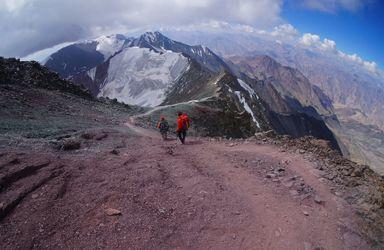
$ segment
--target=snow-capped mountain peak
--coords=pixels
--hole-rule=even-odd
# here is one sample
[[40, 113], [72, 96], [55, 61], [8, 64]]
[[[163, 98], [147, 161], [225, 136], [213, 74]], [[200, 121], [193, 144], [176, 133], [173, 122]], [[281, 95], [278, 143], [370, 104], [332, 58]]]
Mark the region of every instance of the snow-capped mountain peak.
[[116, 35], [102, 36], [92, 40], [86, 40], [61, 49], [51, 55], [50, 59], [44, 64], [48, 67], [57, 72], [64, 77], [72, 76], [81, 72], [89, 70], [103, 62], [105, 62], [112, 57], [123, 50], [130, 47], [146, 48], [157, 53], [163, 53], [170, 52], [179, 53], [194, 60], [206, 68], [217, 73], [226, 68], [226, 64], [220, 58], [207, 48], [200, 45], [192, 46], [175, 41], [165, 36], [158, 31], [153, 32], [147, 32], [136, 38], [130, 38], [123, 35]]
[[132, 45], [135, 46], [145, 48], [156, 51], [157, 52], [163, 52], [167, 50], [172, 50], [172, 46], [175, 42], [172, 40], [166, 37], [156, 30], [155, 32], [147, 32], [143, 34], [132, 42]]
[[171, 40], [160, 33], [161, 32], [155, 31], [156, 32], [148, 31], [150, 32], [145, 32], [144, 34], [140, 36], [140, 39], [142, 39], [150, 43], [152, 43], [161, 40]]
[[115, 34], [117, 35], [103, 36], [99, 37], [94, 40], [97, 42], [96, 50], [102, 54], [103, 54], [105, 60], [116, 53], [117, 52], [121, 50], [126, 43], [128, 39], [124, 36], [120, 34]]

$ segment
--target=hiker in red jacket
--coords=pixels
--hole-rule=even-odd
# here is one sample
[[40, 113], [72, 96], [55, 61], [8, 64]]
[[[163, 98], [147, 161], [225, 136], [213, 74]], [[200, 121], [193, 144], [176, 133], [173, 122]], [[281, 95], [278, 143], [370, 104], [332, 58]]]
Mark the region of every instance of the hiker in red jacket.
[[188, 128], [189, 130], [190, 125], [190, 121], [187, 115], [186, 114], [182, 114], [182, 112], [178, 112], [177, 126], [177, 130], [176, 131], [177, 135], [183, 145], [185, 142], [186, 135]]

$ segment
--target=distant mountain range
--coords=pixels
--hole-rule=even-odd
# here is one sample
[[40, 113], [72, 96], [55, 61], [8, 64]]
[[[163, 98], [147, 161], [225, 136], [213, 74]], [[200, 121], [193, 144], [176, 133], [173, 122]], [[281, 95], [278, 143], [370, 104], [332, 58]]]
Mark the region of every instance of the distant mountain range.
[[[367, 95], [374, 90], [379, 94], [380, 88], [377, 82], [369, 84], [370, 88], [362, 88], [356, 79], [367, 79], [367, 75], [355, 76], [355, 82], [341, 81], [342, 74], [328, 72], [322, 60], [317, 65], [315, 56], [306, 52], [294, 52], [294, 48], [237, 35], [199, 36], [200, 41], [212, 49], [200, 45], [192, 46], [170, 39], [159, 32], [147, 32], [135, 38], [121, 35], [105, 36], [92, 40], [76, 43], [63, 48], [52, 54], [45, 62], [45, 66], [59, 73], [62, 77], [71, 79], [74, 83], [86, 87], [94, 96], [114, 98], [124, 103], [151, 107], [183, 104], [187, 106], [195, 117], [196, 125], [203, 135], [240, 137], [249, 136], [257, 132], [273, 130], [280, 134], [288, 134], [295, 137], [310, 135], [332, 141], [334, 147], [341, 150], [344, 155], [360, 162], [368, 163], [363, 144], [353, 148], [340, 122], [345, 122], [345, 108], [352, 108], [370, 118], [364, 125], [371, 123], [380, 128], [380, 119], [378, 115], [382, 111], [379, 106], [382, 97], [375, 95], [371, 99], [364, 102], [358, 98], [369, 99], [358, 92], [363, 92]], [[196, 37], [192, 34], [188, 35], [179, 33], [179, 37], [192, 43]], [[355, 87], [351, 97], [341, 89]], [[344, 75], [350, 76], [347, 72], [343, 71]], [[178, 37], [175, 32], [172, 37]]]

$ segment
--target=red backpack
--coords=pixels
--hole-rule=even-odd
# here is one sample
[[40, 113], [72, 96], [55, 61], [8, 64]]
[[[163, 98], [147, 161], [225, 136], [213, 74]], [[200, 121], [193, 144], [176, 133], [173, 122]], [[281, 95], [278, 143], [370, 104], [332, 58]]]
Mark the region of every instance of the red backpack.
[[182, 129], [184, 130], [188, 130], [190, 126], [190, 121], [187, 115], [185, 113], [182, 117]]

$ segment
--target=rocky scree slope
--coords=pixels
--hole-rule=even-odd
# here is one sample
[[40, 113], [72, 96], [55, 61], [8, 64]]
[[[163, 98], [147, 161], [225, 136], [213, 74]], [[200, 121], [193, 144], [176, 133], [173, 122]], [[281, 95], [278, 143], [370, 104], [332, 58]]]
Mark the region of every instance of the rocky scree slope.
[[[88, 128], [105, 127], [121, 122], [125, 122], [129, 116], [143, 110], [137, 107], [125, 105], [108, 99], [95, 99], [88, 91], [65, 80], [62, 80], [58, 74], [50, 71], [36, 62], [22, 62], [16, 59], [8, 59], [0, 58], [0, 114], [2, 118], [0, 122], [0, 133], [7, 138], [17, 144], [19, 139], [57, 138], [65, 134], [75, 133], [80, 130]], [[1, 147], [6, 147], [8, 143], [1, 141]]]
[[38, 62], [21, 62], [16, 59], [10, 59], [0, 58], [1, 67], [0, 70], [0, 83], [2, 86], [11, 85], [17, 85], [21, 86], [25, 88], [38, 88], [50, 90], [55, 90], [63, 92], [66, 92], [77, 95], [84, 98], [92, 98], [89, 92], [85, 89], [75, 85], [65, 80], [62, 80], [59, 75], [49, 70], [45, 67], [41, 66]]

